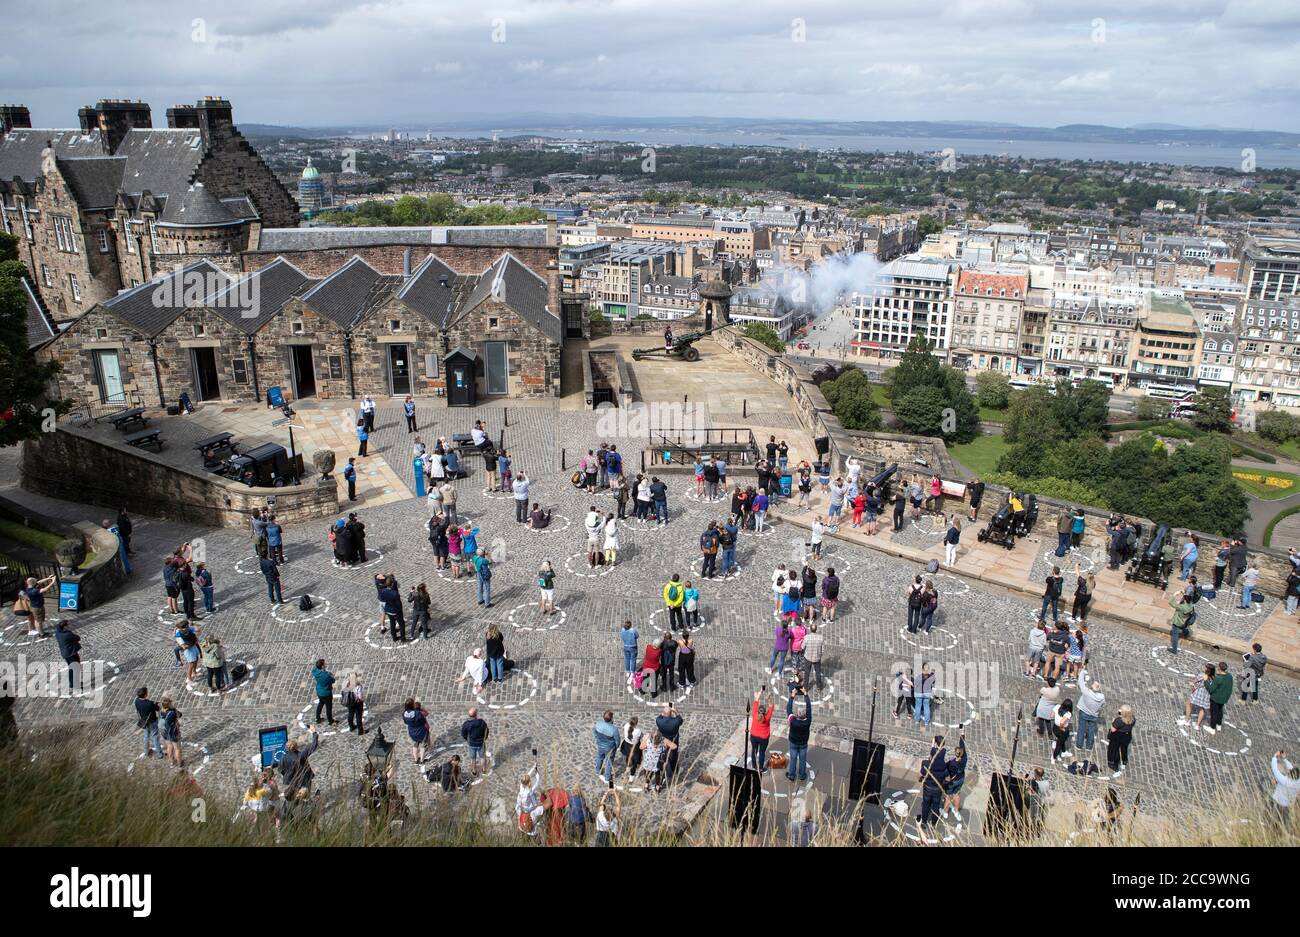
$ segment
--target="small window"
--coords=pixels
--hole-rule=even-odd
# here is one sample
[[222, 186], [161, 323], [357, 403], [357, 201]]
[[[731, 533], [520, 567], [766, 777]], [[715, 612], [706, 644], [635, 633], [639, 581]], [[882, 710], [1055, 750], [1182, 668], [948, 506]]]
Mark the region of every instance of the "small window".
[[396, 333], [401, 331], [401, 320], [393, 319], [389, 321], [389, 330]]
[[247, 364], [245, 359], [239, 358], [232, 360], [232, 369], [234, 382], [238, 384], [248, 384], [248, 377]]
[[329, 356], [328, 361], [330, 379], [339, 380], [343, 379], [343, 358], [340, 356]]
[[192, 326], [193, 333], [194, 337], [199, 338], [206, 336], [207, 334], [206, 326], [200, 322]]
[[95, 328], [95, 338], [97, 341], [102, 340], [107, 340], [109, 336], [107, 328]]
[[295, 335], [300, 335], [304, 334], [304, 323], [300, 320], [296, 320], [291, 323], [291, 332]]
[[78, 281], [76, 275], [72, 273], [68, 274], [70, 287], [75, 302], [81, 302], [81, 295]]
[[46, 287], [53, 287], [53, 281], [52, 276], [47, 265], [41, 264], [42, 279]]
[[499, 317], [488, 317], [488, 329], [495, 330], [499, 328]]
[[98, 237], [99, 249], [101, 253], [107, 253], [110, 249], [109, 231], [107, 227], [103, 227], [98, 230]]
[[126, 244], [127, 251], [130, 255], [136, 253], [134, 241], [130, 228], [130, 222], [124, 219], [122, 225], [123, 238]]

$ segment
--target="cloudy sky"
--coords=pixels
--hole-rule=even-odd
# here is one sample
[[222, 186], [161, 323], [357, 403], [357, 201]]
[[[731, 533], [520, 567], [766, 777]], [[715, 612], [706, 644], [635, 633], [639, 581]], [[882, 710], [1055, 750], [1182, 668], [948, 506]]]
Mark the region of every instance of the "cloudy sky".
[[139, 98], [152, 103], [159, 124], [165, 106], [216, 93], [234, 101], [237, 121], [303, 125], [422, 123], [530, 113], [666, 116], [689, 115], [881, 120], [993, 120], [1042, 125], [1082, 122], [1122, 125], [1158, 123], [1297, 131], [1300, 125], [1300, 3], [1291, 0], [810, 0], [420, 0], [121, 0], [96, 4], [63, 0], [5, 0], [6, 41], [0, 44], [0, 100], [29, 105], [36, 126], [75, 125], [77, 107], [103, 97]]

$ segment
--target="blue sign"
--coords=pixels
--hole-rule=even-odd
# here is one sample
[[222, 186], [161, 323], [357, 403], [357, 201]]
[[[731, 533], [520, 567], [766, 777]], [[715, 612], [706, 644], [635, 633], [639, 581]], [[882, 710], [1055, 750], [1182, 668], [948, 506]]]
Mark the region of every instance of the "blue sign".
[[127, 554], [125, 543], [118, 527], [116, 525], [109, 527], [109, 531], [117, 538], [119, 555], [125, 572], [130, 576], [132, 569]]
[[268, 399], [272, 407], [282, 408], [285, 403], [282, 388], [279, 386], [273, 386], [268, 389]]
[[79, 582], [60, 581], [58, 608], [62, 611], [79, 611]]
[[418, 457], [413, 458], [413, 465], [416, 494], [417, 497], [425, 497], [426, 495], [423, 458]]
[[276, 727], [259, 729], [259, 746], [262, 768], [276, 767], [285, 753], [288, 737], [288, 732], [286, 724]]

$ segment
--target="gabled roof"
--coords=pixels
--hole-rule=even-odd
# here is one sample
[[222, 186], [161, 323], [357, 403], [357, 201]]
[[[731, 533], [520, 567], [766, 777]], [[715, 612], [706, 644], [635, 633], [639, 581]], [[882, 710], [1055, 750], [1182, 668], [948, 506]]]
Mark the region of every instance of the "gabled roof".
[[387, 299], [397, 290], [403, 279], [399, 276], [385, 276], [357, 256], [353, 256], [347, 263], [301, 295], [302, 302], [310, 309], [333, 322], [346, 332], [370, 310]]
[[200, 182], [193, 182], [181, 193], [168, 198], [160, 224], [169, 227], [212, 227], [238, 225], [242, 223], [215, 195]]
[[209, 305], [210, 298], [230, 285], [232, 279], [208, 260], [201, 260], [123, 292], [100, 304], [106, 309], [149, 337], [154, 337], [188, 308]]
[[8, 132], [0, 141], [0, 185], [11, 183], [16, 176], [30, 184], [42, 173], [42, 153], [48, 147], [52, 149], [56, 159], [79, 157], [104, 157], [98, 130], [85, 135], [76, 129], [39, 129], [17, 128]]
[[442, 357], [443, 362], [455, 356], [460, 356], [468, 359], [472, 361], [477, 359], [477, 354], [474, 350], [466, 348], [462, 346], [457, 346]]
[[55, 324], [33, 284], [25, 276], [19, 280], [26, 298], [26, 313], [28, 341], [29, 348], [37, 348], [59, 334], [60, 330]]
[[304, 293], [320, 281], [309, 277], [284, 258], [278, 258], [270, 263], [231, 283], [229, 287], [210, 296], [208, 304], [212, 311], [233, 324], [246, 334], [253, 334], [280, 311], [290, 298]]
[[99, 210], [114, 208], [127, 162], [124, 157], [100, 157], [61, 158], [57, 159], [57, 166], [70, 187], [79, 206], [86, 210]]
[[199, 129], [154, 129], [134, 128], [128, 131], [113, 155], [128, 159], [121, 186], [122, 191], [135, 194], [146, 191], [180, 197], [188, 187], [206, 152]]
[[396, 298], [413, 311], [427, 319], [440, 328], [445, 326], [450, 319], [459, 295], [457, 286], [463, 283], [463, 279], [435, 255], [430, 254], [414, 271], [403, 287], [396, 293]]
[[560, 318], [547, 308], [548, 289], [547, 282], [507, 251], [480, 275], [477, 283], [462, 305], [457, 310], [452, 321], [459, 320], [490, 298], [503, 303], [540, 331], [551, 341], [558, 344], [563, 340]]

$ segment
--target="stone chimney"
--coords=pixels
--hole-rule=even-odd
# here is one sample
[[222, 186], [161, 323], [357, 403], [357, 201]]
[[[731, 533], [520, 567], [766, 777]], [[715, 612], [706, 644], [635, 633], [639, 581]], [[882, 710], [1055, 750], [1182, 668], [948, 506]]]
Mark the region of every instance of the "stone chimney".
[[0, 105], [0, 140], [12, 129], [21, 128], [32, 128], [29, 110], [25, 105]]
[[546, 277], [548, 293], [547, 308], [558, 317], [563, 317], [563, 310], [560, 303], [560, 282], [558, 262], [553, 259], [546, 264]]
[[557, 223], [555, 216], [548, 216], [546, 222], [546, 240], [545, 242], [547, 246], [555, 246], [558, 244]]
[[167, 126], [172, 129], [200, 129], [201, 125], [198, 108], [193, 105], [182, 105], [178, 104], [167, 109], [166, 115], [167, 119]]
[[81, 107], [78, 112], [82, 133], [89, 133], [96, 130], [100, 131], [103, 153], [112, 156], [132, 128], [152, 128], [150, 105], [144, 102], [115, 99], [105, 99], [92, 106]]
[[219, 97], [207, 96], [196, 103], [195, 107], [198, 117], [198, 125], [202, 130], [205, 144], [211, 146], [212, 140], [231, 135], [233, 128], [233, 109], [229, 101]]

